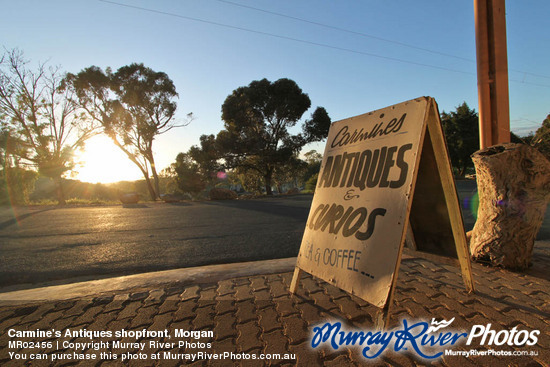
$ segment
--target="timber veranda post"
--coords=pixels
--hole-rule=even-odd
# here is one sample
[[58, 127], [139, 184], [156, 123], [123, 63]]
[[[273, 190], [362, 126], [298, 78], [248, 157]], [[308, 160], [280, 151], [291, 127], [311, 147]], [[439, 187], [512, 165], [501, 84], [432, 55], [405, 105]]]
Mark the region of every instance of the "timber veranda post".
[[510, 142], [509, 92], [508, 81], [505, 6], [505, 0], [474, 0], [477, 70], [479, 114], [480, 150], [497, 144]]

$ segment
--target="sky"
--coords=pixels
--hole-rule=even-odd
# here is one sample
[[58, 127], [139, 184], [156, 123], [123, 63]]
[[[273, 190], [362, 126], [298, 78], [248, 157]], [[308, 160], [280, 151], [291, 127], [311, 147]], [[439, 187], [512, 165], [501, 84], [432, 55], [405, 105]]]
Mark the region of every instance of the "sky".
[[[162, 169], [174, 161], [177, 154], [197, 144], [202, 134], [216, 134], [222, 129], [221, 104], [234, 89], [263, 78], [274, 81], [280, 78], [292, 78], [311, 99], [312, 107], [302, 118], [309, 118], [316, 106], [325, 106], [333, 122], [422, 96], [435, 97], [441, 111], [451, 111], [464, 102], [476, 110], [478, 105], [475, 54], [475, 35], [473, 1], [405, 0], [378, 1], [274, 0], [80, 0], [16, 1], [0, 0], [0, 44], [6, 49], [18, 48], [34, 63], [45, 61], [73, 74], [91, 65], [114, 69], [136, 62], [166, 73], [174, 82], [179, 95], [176, 121], [183, 121], [191, 111], [195, 118], [188, 126], [172, 130], [156, 139], [154, 145], [157, 166]], [[550, 30], [547, 24], [550, 0], [508, 0], [506, 4], [511, 130], [521, 135], [535, 131], [550, 112]], [[90, 142], [90, 153], [82, 159], [89, 161], [96, 157], [96, 165], [127, 179], [139, 179], [140, 172], [116, 150], [100, 149], [108, 140]], [[101, 168], [87, 172], [82, 166], [80, 179], [93, 182]], [[304, 148], [324, 151], [324, 145], [319, 143]]]

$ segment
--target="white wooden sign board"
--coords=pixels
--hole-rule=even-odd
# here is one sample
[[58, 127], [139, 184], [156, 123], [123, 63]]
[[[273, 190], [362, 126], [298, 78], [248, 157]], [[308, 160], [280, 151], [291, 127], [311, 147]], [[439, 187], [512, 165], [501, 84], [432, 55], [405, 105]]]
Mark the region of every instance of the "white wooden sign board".
[[[402, 253], [407, 234], [414, 236], [408, 226], [419, 167], [423, 166], [428, 175], [423, 182], [434, 183], [441, 188], [441, 197], [435, 196], [435, 200], [440, 201], [447, 210], [450, 235], [454, 252], [454, 245], [467, 289], [473, 290], [469, 258], [459, 206], [436, 104], [432, 98], [424, 97], [333, 123], [328, 136], [317, 185], [301, 246], [290, 292], [295, 293], [301, 270], [305, 271], [365, 300], [374, 305], [387, 311], [393, 295]], [[423, 220], [418, 212], [416, 224], [419, 230], [428, 225], [429, 215]], [[428, 252], [436, 256], [450, 251], [439, 251], [437, 245]], [[429, 140], [429, 150], [422, 154], [425, 139]], [[435, 169], [431, 169], [430, 163], [435, 164]]]

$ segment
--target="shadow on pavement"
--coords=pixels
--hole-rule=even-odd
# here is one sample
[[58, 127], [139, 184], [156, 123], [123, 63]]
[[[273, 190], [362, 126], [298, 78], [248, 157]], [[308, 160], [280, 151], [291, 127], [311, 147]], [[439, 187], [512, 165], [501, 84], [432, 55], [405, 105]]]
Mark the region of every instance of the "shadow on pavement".
[[[310, 196], [304, 199], [300, 198], [296, 201], [304, 201], [304, 206], [300, 206], [288, 205], [288, 202], [284, 201], [278, 201], [277, 198], [267, 198], [247, 200], [210, 201], [202, 202], [206, 205], [213, 205], [224, 206], [246, 210], [257, 211], [280, 216], [287, 217], [297, 220], [306, 221], [310, 210], [310, 205], [312, 197]], [[274, 205], [267, 207], [261, 203], [267, 200], [274, 204]]]
[[15, 209], [14, 212], [14, 217], [10, 219], [0, 223], [0, 230], [4, 229], [12, 225], [16, 224], [25, 219], [34, 215], [48, 211], [56, 209], [57, 208], [48, 208], [40, 210], [34, 211], [20, 215], [16, 215]]
[[543, 279], [550, 281], [550, 241], [537, 241], [533, 250], [532, 265], [529, 269], [521, 274], [524, 274]]

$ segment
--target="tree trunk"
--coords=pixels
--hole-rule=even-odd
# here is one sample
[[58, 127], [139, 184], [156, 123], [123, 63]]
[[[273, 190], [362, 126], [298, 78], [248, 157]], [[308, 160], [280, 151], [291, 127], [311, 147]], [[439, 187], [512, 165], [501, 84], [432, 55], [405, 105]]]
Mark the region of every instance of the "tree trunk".
[[535, 239], [541, 226], [550, 196], [550, 162], [537, 150], [527, 145], [507, 143], [490, 147], [474, 153], [472, 157], [476, 170], [479, 198], [478, 216], [470, 240], [470, 251], [474, 260], [511, 269], [523, 270], [529, 267]]
[[155, 193], [156, 197], [155, 200], [160, 198], [160, 190], [159, 177], [154, 167], [152, 167], [152, 172], [154, 181], [154, 185]]
[[148, 190], [152, 201], [156, 201], [157, 196], [153, 187], [147, 170], [141, 166], [137, 160], [131, 159], [138, 167], [142, 173], [144, 177], [146, 184]]
[[58, 201], [58, 205], [62, 206], [66, 205], [64, 190], [63, 185], [63, 178], [61, 177], [55, 177], [54, 180], [55, 185], [56, 195]]
[[157, 197], [157, 195], [154, 189], [150, 179], [148, 176], [149, 175], [144, 174], [144, 176], [149, 193], [152, 201], [156, 201]]
[[153, 187], [147, 170], [142, 167], [137, 160], [132, 160], [138, 167], [142, 173], [144, 177], [145, 182], [151, 198], [151, 200], [155, 201], [157, 196]]
[[464, 178], [465, 177], [465, 173], [467, 168], [466, 166], [461, 166], [463, 167], [459, 169], [459, 173], [458, 174], [460, 178]]
[[271, 174], [269, 174], [264, 176], [265, 183], [266, 195], [270, 196], [273, 195], [272, 190], [271, 183], [272, 185], [272, 179]]
[[154, 186], [155, 196], [153, 200], [160, 198], [160, 189], [159, 178], [156, 169], [153, 153], [152, 151], [148, 151], [147, 154], [147, 158], [149, 161], [154, 181]]
[[[147, 157], [145, 157], [146, 160], [143, 165], [137, 160], [134, 154], [129, 151], [113, 136], [109, 136], [115, 145], [121, 149], [132, 162], [139, 168], [143, 175], [151, 198], [154, 202], [157, 198], [158, 194], [154, 189], [151, 183], [147, 168]], [[152, 166], [155, 176], [156, 172], [154, 169], [154, 162]]]

